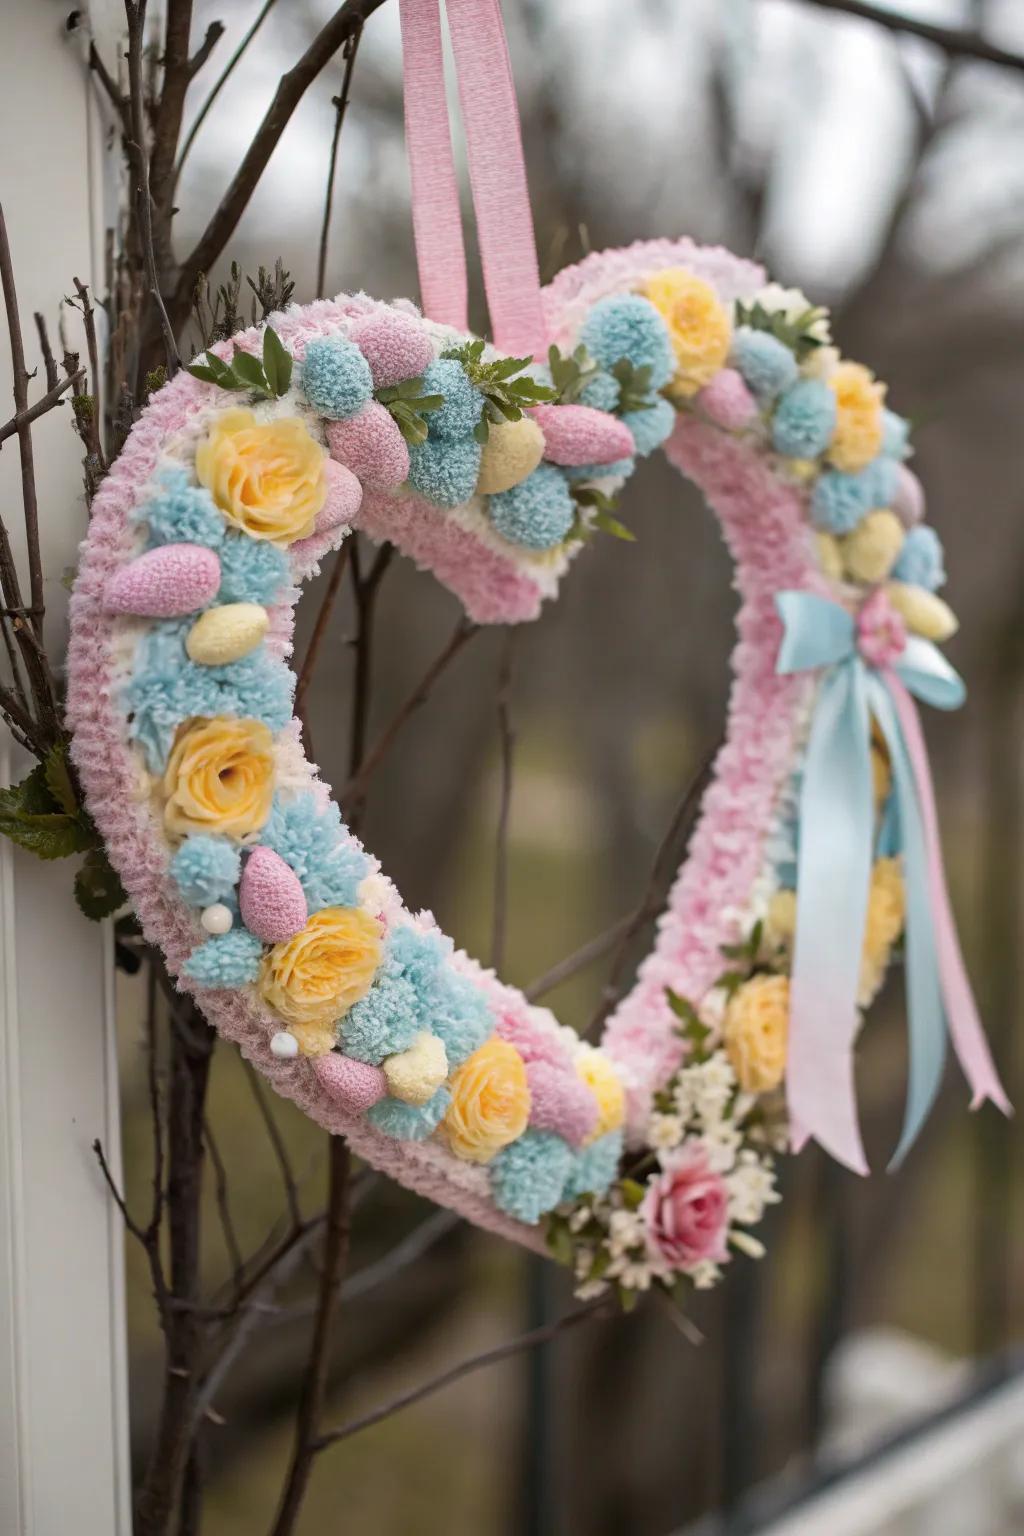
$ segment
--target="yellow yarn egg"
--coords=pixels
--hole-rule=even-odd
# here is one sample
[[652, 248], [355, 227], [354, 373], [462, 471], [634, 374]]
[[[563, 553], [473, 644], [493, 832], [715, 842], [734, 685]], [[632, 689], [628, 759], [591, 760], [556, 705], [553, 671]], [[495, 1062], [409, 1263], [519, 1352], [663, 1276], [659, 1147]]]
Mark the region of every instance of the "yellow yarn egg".
[[831, 581], [841, 582], [843, 574], [843, 563], [838, 541], [833, 535], [826, 532], [816, 532], [814, 536], [820, 568]]
[[888, 509], [878, 509], [868, 513], [852, 533], [842, 539], [840, 545], [844, 567], [850, 579], [866, 584], [878, 583], [888, 576], [900, 554], [905, 538], [905, 532], [897, 516]]
[[381, 1065], [392, 1096], [410, 1105], [419, 1106], [426, 1104], [445, 1081], [449, 1072], [444, 1041], [428, 1032], [421, 1032], [410, 1047], [385, 1059]]
[[269, 622], [268, 612], [261, 606], [251, 603], [234, 603], [212, 608], [203, 613], [192, 626], [186, 639], [186, 648], [189, 658], [198, 665], [219, 666], [238, 660], [259, 646], [267, 631]]
[[937, 643], [941, 643], [951, 638], [959, 628], [957, 616], [944, 600], [926, 589], [913, 585], [892, 581], [885, 590], [892, 605], [901, 615], [910, 632]]
[[481, 494], [496, 494], [517, 485], [536, 469], [542, 460], [545, 444], [541, 427], [531, 418], [524, 415], [518, 420], [490, 425], [487, 442], [483, 445], [477, 491]]

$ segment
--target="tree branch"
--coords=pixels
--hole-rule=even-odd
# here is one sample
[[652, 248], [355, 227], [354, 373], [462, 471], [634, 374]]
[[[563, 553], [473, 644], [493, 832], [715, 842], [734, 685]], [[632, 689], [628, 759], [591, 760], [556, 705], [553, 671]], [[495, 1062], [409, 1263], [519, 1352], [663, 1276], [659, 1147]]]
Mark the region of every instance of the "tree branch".
[[210, 91], [191, 125], [177, 160], [174, 171], [175, 186], [185, 161], [208, 113], [277, 0], [264, 0], [264, 3], [252, 24], [233, 53], [224, 70]]
[[508, 846], [513, 784], [515, 738], [511, 720], [511, 693], [513, 660], [516, 630], [510, 627], [504, 638], [498, 677], [497, 708], [500, 744], [500, 791], [494, 867], [492, 923], [490, 966], [499, 973], [504, 966], [507, 934], [508, 886]]
[[[126, 148], [133, 176], [139, 237], [152, 300], [156, 310], [164, 343], [169, 373], [173, 375], [180, 363], [175, 335], [162, 296], [154, 243], [150, 174], [146, 144], [146, 122], [143, 68], [143, 53], [146, 0], [124, 0], [128, 29], [129, 102], [129, 126], [126, 137]], [[186, 10], [191, 11], [191, 0], [187, 0]]]
[[337, 161], [341, 134], [349, 103], [351, 83], [357, 51], [362, 34], [361, 20], [343, 46], [343, 55], [345, 66], [340, 96], [333, 98], [336, 114], [330, 152], [322, 223], [318, 255], [316, 298], [324, 298], [329, 235]]
[[1024, 69], [1024, 56], [1007, 51], [975, 32], [946, 27], [877, 6], [864, 0], [803, 0], [820, 8], [866, 20], [892, 31], [919, 38], [933, 44], [952, 57], [967, 58], [1020, 71]]

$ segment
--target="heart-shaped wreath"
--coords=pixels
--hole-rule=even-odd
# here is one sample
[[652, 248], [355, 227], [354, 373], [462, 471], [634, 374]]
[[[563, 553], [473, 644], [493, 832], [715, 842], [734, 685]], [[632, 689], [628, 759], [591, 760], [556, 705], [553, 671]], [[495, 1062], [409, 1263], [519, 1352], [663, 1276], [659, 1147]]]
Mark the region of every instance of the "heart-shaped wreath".
[[[929, 1112], [950, 1036], [976, 1096], [1006, 1106], [969, 993], [946, 896], [925, 750], [912, 695], [947, 709], [961, 702], [962, 684], [937, 649], [956, 621], [935, 590], [944, 580], [941, 544], [924, 520], [906, 422], [885, 407], [883, 384], [831, 346], [827, 314], [730, 253], [665, 240], [592, 256], [541, 291], [521, 269], [525, 184], [516, 157], [493, 186], [480, 136], [515, 123], [508, 83], [471, 6], [448, 4], [461, 82], [476, 62], [463, 101], [496, 347], [466, 332], [464, 278], [436, 209], [455, 186], [448, 160], [422, 155], [424, 122], [439, 111], [440, 51], [431, 6], [406, 0], [404, 39], [422, 67], [407, 76], [407, 108], [426, 319], [411, 305], [354, 296], [292, 308], [209, 352], [154, 396], [97, 497], [72, 604], [69, 699], [75, 758], [88, 803], [146, 933], [213, 1022], [276, 1086], [370, 1163], [479, 1224], [571, 1261], [584, 1295], [614, 1282], [625, 1299], [655, 1283], [713, 1284], [732, 1249], [760, 1252], [754, 1229], [774, 1194], [773, 1155], [812, 1136], [849, 1166], [864, 1169], [852, 1087], [855, 1033], [895, 951], [906, 953], [911, 1055], [901, 1158]], [[741, 604], [727, 735], [653, 950], [595, 1049], [453, 946], [427, 914], [414, 915], [349, 830], [302, 750], [288, 659], [298, 584], [355, 528], [394, 544], [453, 591], [476, 623], [534, 620], [595, 528], [618, 530], [614, 503], [639, 457], [660, 448], [708, 497], [733, 555]]]

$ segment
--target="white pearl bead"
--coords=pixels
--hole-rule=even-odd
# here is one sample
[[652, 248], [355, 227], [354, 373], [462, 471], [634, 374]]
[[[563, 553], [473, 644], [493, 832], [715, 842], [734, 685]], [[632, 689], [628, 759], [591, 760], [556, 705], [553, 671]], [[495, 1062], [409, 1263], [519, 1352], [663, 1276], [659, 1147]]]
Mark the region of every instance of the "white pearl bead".
[[284, 1060], [291, 1059], [297, 1056], [299, 1047], [296, 1037], [287, 1031], [280, 1031], [274, 1034], [270, 1042], [271, 1053], [276, 1058]]
[[202, 911], [200, 919], [201, 925], [206, 932], [212, 935], [221, 935], [230, 931], [233, 925], [233, 916], [231, 911], [224, 903], [214, 903]]

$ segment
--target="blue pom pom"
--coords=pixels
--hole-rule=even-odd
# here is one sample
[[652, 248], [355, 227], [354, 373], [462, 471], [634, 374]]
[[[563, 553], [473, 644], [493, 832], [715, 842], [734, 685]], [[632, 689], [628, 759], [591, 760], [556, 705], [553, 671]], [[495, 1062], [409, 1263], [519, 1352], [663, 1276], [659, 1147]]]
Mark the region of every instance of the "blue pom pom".
[[600, 299], [588, 313], [578, 336], [594, 360], [607, 370], [625, 357], [636, 368], [650, 368], [650, 385], [653, 390], [660, 390], [669, 382], [675, 371], [675, 357], [669, 333], [657, 309], [643, 296], [632, 294], [619, 294]]
[[276, 733], [291, 720], [294, 677], [284, 662], [259, 649], [236, 662], [217, 667], [199, 666], [188, 660], [184, 642], [192, 619], [154, 624], [140, 647], [137, 670], [123, 693], [125, 708], [132, 716], [128, 733], [142, 746], [150, 772], [162, 773], [178, 725], [191, 716], [211, 717], [221, 715], [259, 720]]
[[563, 1193], [562, 1199], [575, 1199], [585, 1194], [604, 1194], [617, 1176], [623, 1145], [623, 1134], [620, 1129], [608, 1133], [591, 1144], [575, 1156]]
[[421, 1028], [430, 1028], [444, 1043], [449, 1066], [454, 1067], [460, 1064], [487, 1040], [494, 1031], [494, 1022], [488, 1002], [478, 986], [469, 978], [447, 967], [439, 968], [432, 981], [420, 995], [422, 1018]]
[[170, 872], [184, 900], [192, 905], [203, 907], [221, 901], [233, 891], [240, 877], [240, 853], [238, 848], [225, 838], [202, 834], [187, 838], [172, 858]]
[[874, 505], [873, 499], [875, 487], [869, 468], [852, 475], [837, 471], [828, 471], [820, 476], [813, 489], [811, 500], [811, 515], [813, 523], [818, 529], [841, 536], [850, 532]]
[[488, 511], [495, 530], [510, 542], [532, 550], [544, 550], [561, 543], [571, 529], [575, 515], [575, 505], [564, 476], [554, 465], [542, 463], [520, 483], [489, 498]]
[[494, 1202], [499, 1208], [517, 1220], [532, 1225], [559, 1203], [574, 1160], [572, 1149], [561, 1137], [549, 1132], [527, 1130], [519, 1139], [502, 1149], [489, 1164], [490, 1183]]
[[416, 994], [409, 982], [386, 974], [377, 978], [367, 993], [344, 1016], [340, 1023], [341, 1039], [346, 1056], [378, 1066], [386, 1057], [409, 1048], [421, 1030]]
[[944, 550], [940, 539], [933, 529], [927, 526], [916, 526], [908, 532], [898, 559], [891, 573], [895, 580], [924, 588], [929, 591], [935, 591], [945, 583]]
[[786, 345], [768, 332], [742, 327], [734, 334], [730, 359], [761, 403], [770, 403], [797, 381], [798, 365], [793, 354]]
[[300, 880], [310, 913], [332, 906], [353, 907], [358, 901], [358, 886], [371, 868], [367, 857], [346, 833], [338, 807], [333, 801], [321, 808], [310, 792], [286, 802], [277, 799], [260, 841], [279, 855], [293, 870]]
[[635, 458], [631, 457], [608, 464], [592, 464], [569, 467], [562, 471], [566, 478], [572, 482], [592, 481], [610, 478], [627, 479], [635, 472]]
[[872, 508], [890, 508], [897, 491], [899, 480], [899, 465], [895, 459], [885, 456], [880, 456], [873, 461], [861, 472], [869, 488], [870, 503]]
[[190, 484], [187, 473], [179, 466], [164, 466], [157, 475], [155, 492], [132, 512], [132, 520], [148, 524], [151, 545], [178, 542], [193, 543], [217, 549], [225, 539], [227, 527], [224, 517], [206, 488]]
[[243, 928], [233, 928], [228, 933], [209, 938], [190, 955], [182, 971], [183, 976], [198, 985], [213, 988], [228, 988], [242, 986], [256, 979], [263, 950], [261, 942]]
[[593, 376], [582, 388], [578, 398], [580, 404], [609, 413], [616, 412], [620, 399], [620, 385], [613, 375], [602, 370]]
[[911, 450], [909, 440], [911, 427], [909, 421], [888, 409], [884, 409], [882, 416], [883, 433], [882, 452], [897, 460], [903, 460], [910, 456]]
[[245, 534], [228, 533], [220, 547], [221, 581], [218, 597], [219, 603], [248, 602], [269, 606], [280, 600], [290, 581], [288, 556], [284, 550], [264, 540], [256, 540]]
[[353, 416], [372, 398], [373, 383], [369, 364], [360, 349], [351, 341], [340, 336], [316, 338], [308, 343], [301, 371], [302, 388], [312, 407], [324, 417], [340, 420]]
[[[406, 923], [392, 929], [388, 943], [387, 969], [389, 974], [403, 977], [410, 983], [421, 1000], [426, 998], [428, 989], [432, 986], [442, 962], [454, 948], [452, 941], [438, 930], [424, 932]], [[428, 1021], [423, 1027], [429, 1027]]]
[[445, 404], [438, 410], [428, 414], [428, 430], [431, 440], [448, 442], [471, 437], [482, 416], [484, 405], [484, 397], [469, 380], [461, 363], [455, 359], [440, 358], [430, 363], [423, 373], [423, 394], [443, 394]]
[[830, 443], [836, 426], [837, 412], [835, 393], [823, 381], [815, 379], [800, 379], [786, 390], [779, 401], [772, 425], [773, 446], [780, 454], [799, 459], [812, 459], [823, 453]]
[[406, 1141], [423, 1141], [431, 1135], [445, 1115], [450, 1102], [450, 1093], [446, 1087], [441, 1087], [427, 1104], [421, 1107], [412, 1106], [393, 1098], [385, 1098], [374, 1105], [367, 1111], [367, 1118], [378, 1130], [396, 1139]]
[[435, 504], [444, 507], [455, 507], [468, 501], [474, 493], [480, 469], [481, 447], [471, 436], [463, 440], [429, 440], [409, 447], [410, 464], [409, 482], [416, 491]]
[[663, 398], [658, 398], [646, 409], [626, 413], [621, 419], [633, 434], [637, 455], [644, 458], [661, 446], [672, 433], [676, 422], [676, 412], [670, 403]]

